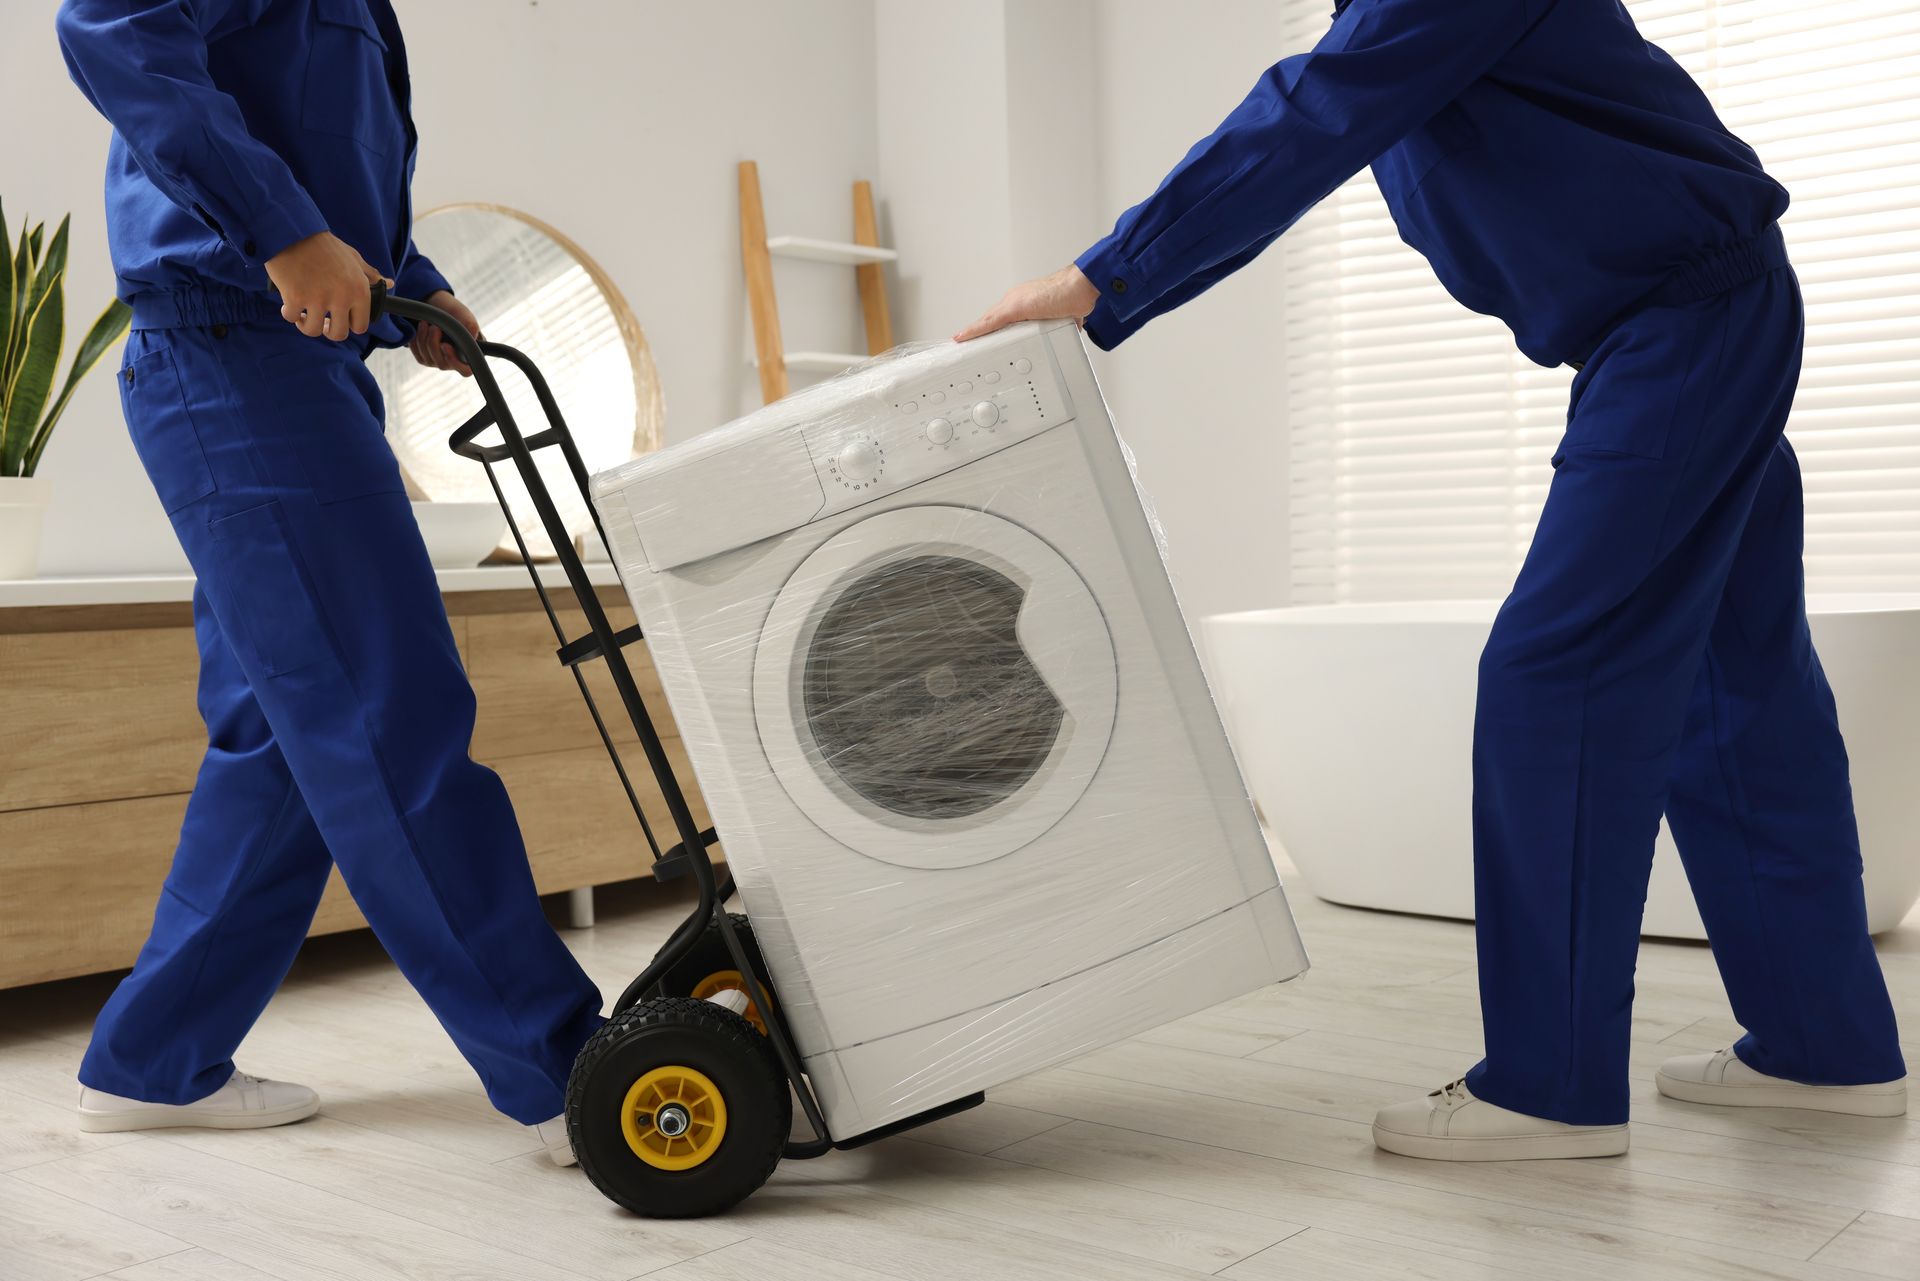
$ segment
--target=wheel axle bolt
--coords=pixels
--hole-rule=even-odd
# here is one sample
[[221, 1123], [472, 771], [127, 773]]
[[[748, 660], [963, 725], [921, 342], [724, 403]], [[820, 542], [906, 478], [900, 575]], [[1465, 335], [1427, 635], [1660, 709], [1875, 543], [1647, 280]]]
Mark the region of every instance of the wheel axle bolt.
[[654, 1127], [662, 1134], [670, 1138], [676, 1138], [686, 1133], [690, 1126], [690, 1117], [684, 1108], [676, 1104], [662, 1107], [653, 1119]]

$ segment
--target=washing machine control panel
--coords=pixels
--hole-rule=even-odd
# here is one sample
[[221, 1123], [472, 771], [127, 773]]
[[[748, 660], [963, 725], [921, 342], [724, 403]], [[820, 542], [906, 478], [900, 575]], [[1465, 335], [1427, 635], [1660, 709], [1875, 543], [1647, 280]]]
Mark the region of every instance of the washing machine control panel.
[[839, 510], [924, 481], [998, 451], [1073, 419], [1072, 405], [1044, 337], [1036, 332], [1026, 341], [954, 345], [950, 356], [886, 386], [857, 412], [839, 415], [836, 423], [808, 428], [803, 431], [831, 510]]
[[820, 396], [802, 394], [774, 403], [726, 428], [603, 474], [595, 482], [595, 502], [602, 507], [616, 492], [633, 540], [622, 554], [642, 558], [653, 572], [665, 571], [761, 540], [901, 491], [1000, 452], [1075, 419], [1075, 409], [1052, 345], [1060, 341], [1081, 342], [1067, 321], [1047, 325], [1023, 324], [968, 344], [933, 347], [880, 366], [861, 379], [859, 392], [828, 386]]

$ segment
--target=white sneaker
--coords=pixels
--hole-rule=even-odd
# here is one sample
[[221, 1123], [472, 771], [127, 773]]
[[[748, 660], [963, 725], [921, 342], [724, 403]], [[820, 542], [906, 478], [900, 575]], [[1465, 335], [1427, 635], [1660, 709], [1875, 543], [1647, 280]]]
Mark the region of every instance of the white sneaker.
[[319, 1110], [319, 1096], [308, 1087], [254, 1077], [236, 1070], [226, 1084], [206, 1097], [186, 1105], [159, 1104], [122, 1097], [82, 1086], [78, 1108], [79, 1129], [86, 1132], [115, 1132], [184, 1127], [246, 1129], [274, 1127], [305, 1119]]
[[1381, 1150], [1412, 1157], [1457, 1161], [1487, 1161], [1618, 1156], [1628, 1150], [1628, 1125], [1575, 1126], [1514, 1112], [1474, 1097], [1461, 1079], [1416, 1100], [1380, 1110], [1373, 1124], [1374, 1141]]
[[1906, 1079], [1870, 1085], [1809, 1085], [1763, 1074], [1745, 1063], [1729, 1048], [1711, 1054], [1689, 1055], [1666, 1060], [1656, 1072], [1656, 1085], [1661, 1095], [1681, 1101], [1708, 1105], [1792, 1108], [1869, 1117], [1903, 1117], [1908, 1110]]
[[531, 1127], [545, 1148], [547, 1154], [554, 1164], [564, 1167], [577, 1166], [578, 1159], [571, 1144], [566, 1114], [562, 1113], [554, 1118]]

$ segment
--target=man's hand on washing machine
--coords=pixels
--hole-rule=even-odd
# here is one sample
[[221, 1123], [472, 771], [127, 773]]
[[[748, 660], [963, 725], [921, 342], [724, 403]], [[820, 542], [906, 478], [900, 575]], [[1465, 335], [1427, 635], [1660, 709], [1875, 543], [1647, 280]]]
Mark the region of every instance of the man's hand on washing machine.
[[[417, 361], [427, 367], [455, 371], [466, 377], [471, 377], [471, 369], [459, 356], [439, 326], [420, 321], [408, 347]], [[477, 340], [483, 336], [473, 312], [449, 291], [439, 290], [424, 301], [449, 313]]]
[[1069, 265], [1058, 272], [1017, 285], [974, 323], [955, 334], [955, 341], [964, 342], [996, 331], [1014, 323], [1030, 320], [1071, 319], [1082, 321], [1091, 313], [1099, 300], [1099, 291], [1076, 266]]
[[365, 334], [370, 322], [371, 283], [386, 279], [352, 247], [324, 230], [294, 243], [264, 262], [266, 273], [282, 300], [281, 316], [307, 336], [343, 341], [351, 334]]

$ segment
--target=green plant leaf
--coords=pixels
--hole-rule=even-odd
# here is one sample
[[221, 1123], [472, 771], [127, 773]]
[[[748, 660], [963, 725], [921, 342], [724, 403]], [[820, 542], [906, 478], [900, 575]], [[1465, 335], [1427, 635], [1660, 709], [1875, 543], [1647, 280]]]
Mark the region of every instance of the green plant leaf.
[[7, 227], [3, 204], [0, 204], [0, 413], [4, 413], [4, 390], [10, 365], [7, 360], [16, 321], [15, 312], [16, 295], [14, 277], [10, 263], [5, 260], [4, 247], [12, 243]]
[[37, 266], [29, 306], [34, 305], [46, 293], [51, 281], [65, 271], [67, 264], [70, 215], [62, 219]]
[[24, 322], [27, 309], [27, 298], [31, 269], [29, 233], [23, 222], [19, 242], [19, 247], [12, 266], [12, 321], [8, 346], [0, 363], [0, 401], [11, 386], [24, 340]]
[[24, 321], [27, 308], [26, 298], [30, 290], [32, 268], [29, 253], [28, 230], [23, 224], [12, 266], [13, 325], [4, 363], [0, 365], [0, 399], [4, 398], [11, 386], [16, 368], [19, 350], [24, 342]]
[[4, 421], [0, 421], [0, 475], [18, 476], [47, 400], [64, 343], [63, 278], [57, 276], [28, 317], [19, 367], [7, 392]]
[[[44, 222], [34, 227], [29, 245], [31, 261], [29, 275], [21, 302], [22, 318], [34, 314], [51, 293], [56, 292], [63, 278], [67, 254], [67, 235], [69, 219], [63, 219], [51, 242], [43, 241]], [[29, 326], [16, 322], [14, 365], [6, 392], [8, 407], [0, 422], [12, 423], [11, 402], [22, 371]], [[25, 444], [9, 438], [4, 448], [5, 456], [16, 461], [23, 455]]]
[[127, 330], [131, 319], [131, 309], [117, 297], [93, 323], [77, 349], [65, 383], [41, 424], [24, 457], [21, 474], [30, 476], [34, 473], [54, 429], [81, 379]]

